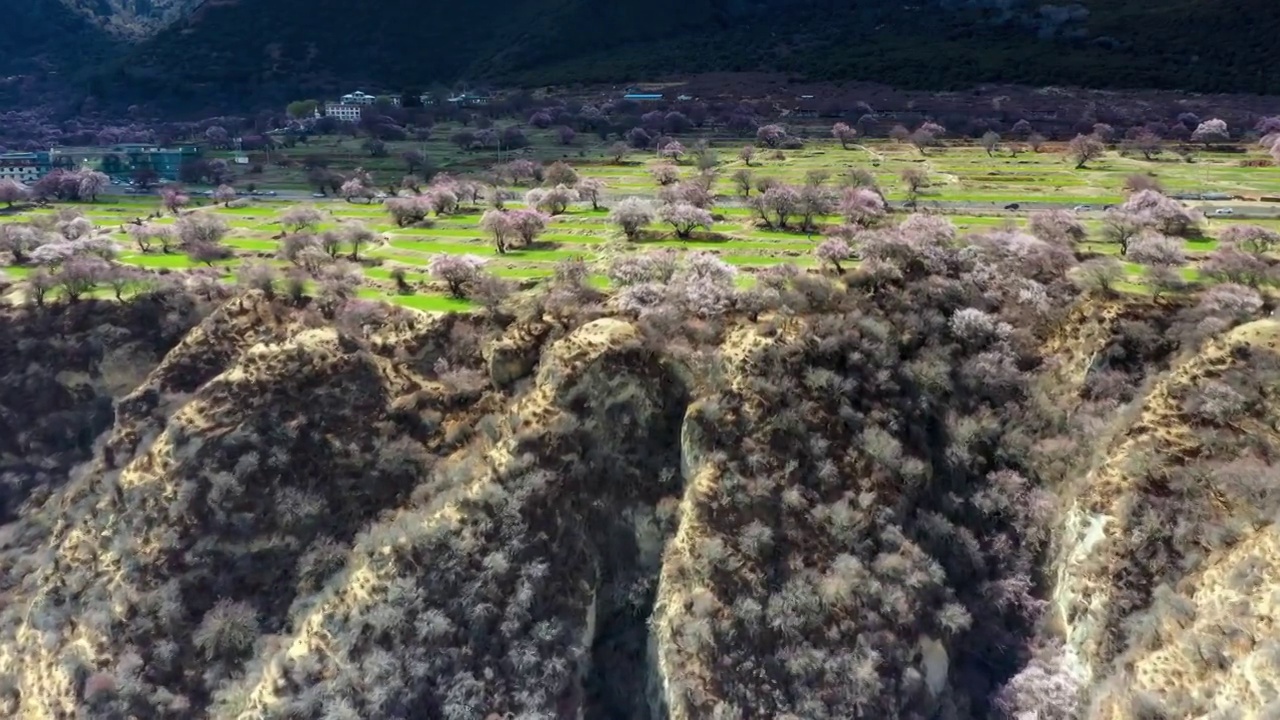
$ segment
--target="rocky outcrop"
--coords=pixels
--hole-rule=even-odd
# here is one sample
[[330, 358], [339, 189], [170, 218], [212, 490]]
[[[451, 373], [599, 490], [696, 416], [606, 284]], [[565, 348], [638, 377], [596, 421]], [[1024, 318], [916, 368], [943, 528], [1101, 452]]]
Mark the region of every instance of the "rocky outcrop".
[[872, 294], [854, 311], [696, 326], [701, 345], [668, 352], [671, 329], [657, 321], [608, 318], [551, 325], [486, 316], [358, 313], [335, 320], [251, 292], [206, 315], [192, 307], [128, 305], [34, 323], [5, 316], [19, 340], [0, 350], [5, 387], [29, 391], [47, 416], [0, 396], [11, 437], [0, 438], [5, 463], [28, 459], [32, 448], [55, 448], [49, 428], [81, 422], [78, 441], [50, 455], [48, 497], [32, 496], [16, 522], [0, 530], [0, 715], [19, 717], [302, 718], [538, 717], [639, 720], [720, 718], [999, 717], [990, 699], [1049, 636], [1066, 640], [1066, 669], [1089, 682], [1089, 718], [1267, 716], [1276, 700], [1273, 585], [1278, 581], [1277, 481], [1280, 322], [1256, 321], [1175, 358], [1164, 305], [1117, 301], [1082, 307], [1033, 353], [996, 335], [952, 339], [947, 313], [917, 314], [911, 302]]
[[125, 305], [93, 302], [43, 308], [11, 308], [0, 310], [0, 420], [0, 526], [9, 521], [32, 492], [39, 501], [65, 480], [71, 467], [89, 458], [93, 443], [112, 423], [113, 405], [134, 389], [201, 317], [203, 310], [184, 298], [160, 297]]
[[1132, 416], [1124, 417], [1097, 463], [1079, 485], [1063, 517], [1060, 547], [1053, 561], [1052, 612], [1067, 641], [1068, 657], [1082, 675], [1103, 684], [1094, 697], [1092, 716], [1101, 718], [1266, 716], [1276, 708], [1276, 645], [1271, 640], [1275, 615], [1273, 591], [1278, 580], [1275, 511], [1280, 508], [1276, 471], [1268, 464], [1280, 447], [1280, 406], [1273, 382], [1280, 377], [1280, 322], [1264, 320], [1237, 327], [1176, 366], [1136, 403]]
[[[214, 711], [216, 717], [260, 718], [292, 713], [350, 713], [363, 717], [485, 717], [509, 713], [540, 717], [627, 717], [630, 713], [612, 704], [637, 700], [604, 684], [605, 679], [621, 688], [643, 678], [644, 622], [648, 604], [640, 556], [646, 521], [663, 496], [674, 491], [674, 439], [685, 401], [662, 367], [645, 354], [633, 326], [606, 318], [588, 324], [546, 349], [533, 386], [493, 428], [490, 437], [447, 460], [437, 471], [438, 491], [424, 507], [404, 508], [363, 533], [344, 572], [321, 596], [291, 617], [291, 631]], [[608, 632], [632, 633], [633, 647], [609, 647], [600, 636]], [[593, 657], [602, 650], [612, 653], [597, 663]]]

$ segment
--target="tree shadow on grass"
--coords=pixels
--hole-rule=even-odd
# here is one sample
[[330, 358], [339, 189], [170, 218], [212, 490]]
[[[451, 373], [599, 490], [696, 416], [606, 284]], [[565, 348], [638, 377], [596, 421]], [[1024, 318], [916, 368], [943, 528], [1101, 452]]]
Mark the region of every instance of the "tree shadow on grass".
[[640, 233], [634, 238], [628, 240], [631, 244], [641, 245], [650, 243], [669, 242], [726, 243], [736, 239], [730, 236], [714, 232], [692, 232], [686, 237], [681, 237], [673, 231], [646, 230]]
[[535, 240], [526, 244], [520, 244], [513, 247], [509, 246], [507, 249], [507, 254], [518, 253], [524, 251], [531, 251], [554, 250], [563, 248], [561, 244], [553, 241], [543, 240]]

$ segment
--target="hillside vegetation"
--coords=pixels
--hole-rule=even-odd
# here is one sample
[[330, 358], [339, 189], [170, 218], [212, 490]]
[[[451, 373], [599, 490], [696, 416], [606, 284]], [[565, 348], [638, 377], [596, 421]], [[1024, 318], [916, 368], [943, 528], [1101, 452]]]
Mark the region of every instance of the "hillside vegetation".
[[1068, 4], [926, 2], [910, 5], [802, 0], [741, 4], [713, 0], [597, 3], [584, 0], [440, 5], [394, 0], [365, 13], [336, 0], [244, 0], [206, 5], [136, 47], [105, 73], [93, 68], [93, 92], [108, 101], [157, 99], [189, 108], [216, 109], [251, 99], [280, 101], [349, 91], [354, 84], [398, 90], [463, 79], [535, 84], [648, 80], [664, 74], [710, 71], [778, 70], [813, 79], [877, 81], [902, 88], [951, 89], [989, 82], [1135, 88], [1157, 87], [1222, 92], [1280, 92], [1280, 81], [1264, 69], [1278, 61], [1270, 29], [1280, 23], [1280, 8], [1263, 0]]
[[[357, 300], [276, 292], [272, 284], [191, 295], [172, 285], [118, 304], [92, 300], [5, 309], [1, 372], [6, 524], [0, 526], [0, 714], [7, 717], [288, 718], [881, 718], [1266, 717], [1277, 701], [1273, 623], [1276, 325], [1259, 293], [1230, 283], [1157, 301], [1080, 288], [1075, 259], [1058, 238], [1003, 232], [957, 240], [947, 223], [921, 216], [865, 239], [858, 268], [826, 275], [780, 266], [735, 289], [726, 265], [694, 254], [664, 282], [638, 282], [610, 297], [585, 284], [581, 266], [563, 265], [547, 285], [474, 313], [428, 315]], [[633, 257], [633, 274], [660, 273], [665, 254]]]

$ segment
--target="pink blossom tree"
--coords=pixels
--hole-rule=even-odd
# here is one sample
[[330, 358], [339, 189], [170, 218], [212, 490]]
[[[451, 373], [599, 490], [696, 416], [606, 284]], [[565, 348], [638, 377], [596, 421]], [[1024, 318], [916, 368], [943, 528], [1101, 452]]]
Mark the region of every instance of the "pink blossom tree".
[[800, 219], [800, 228], [806, 232], [813, 232], [817, 227], [816, 222], [818, 217], [830, 214], [836, 210], [838, 205], [836, 197], [832, 191], [819, 185], [807, 184], [798, 190], [798, 202], [796, 206], [796, 212]]
[[713, 220], [709, 212], [684, 202], [664, 205], [658, 211], [659, 218], [673, 226], [678, 237], [685, 239], [689, 238], [694, 229], [702, 227], [710, 230]]
[[84, 170], [79, 173], [79, 183], [78, 194], [80, 198], [92, 202], [96, 202], [98, 194], [110, 184], [110, 178], [102, 172], [90, 170]]
[[1071, 720], [1079, 715], [1084, 697], [1085, 678], [1067, 667], [1061, 648], [1054, 647], [1047, 650], [1042, 657], [1034, 659], [1005, 685], [996, 696], [995, 705], [1006, 717], [1015, 720], [1034, 718], [1038, 720]]
[[685, 155], [687, 151], [683, 144], [675, 140], [671, 140], [663, 144], [659, 149], [659, 155], [674, 162], [679, 163]]
[[757, 195], [749, 201], [770, 227], [781, 229], [787, 228], [791, 218], [795, 215], [799, 208], [801, 201], [800, 192], [795, 187], [780, 184], [771, 187], [762, 194]]
[[1141, 154], [1147, 160], [1152, 160], [1163, 151], [1163, 140], [1157, 135], [1147, 130], [1142, 130], [1132, 137], [1127, 137], [1121, 144], [1122, 151]]
[[685, 311], [699, 317], [709, 317], [723, 314], [732, 308], [736, 294], [735, 280], [737, 273], [735, 269], [711, 253], [702, 250], [687, 254], [684, 265], [678, 268], [671, 281], [671, 291], [676, 300]]
[[610, 222], [620, 227], [627, 239], [635, 241], [638, 237], [643, 228], [653, 222], [655, 215], [652, 204], [640, 198], [630, 197], [619, 202], [610, 213], [608, 218]]
[[12, 208], [15, 203], [23, 201], [27, 199], [29, 195], [29, 191], [24, 185], [13, 179], [4, 179], [0, 181], [0, 202], [5, 202], [7, 207]]
[[563, 185], [571, 187], [579, 181], [579, 176], [576, 170], [566, 162], [562, 161], [557, 161], [548, 166], [544, 173], [544, 182], [550, 186]]
[[343, 198], [349, 202], [353, 202], [358, 199], [362, 199], [367, 203], [372, 201], [376, 194], [375, 190], [360, 177], [353, 177], [342, 184], [339, 192]]
[[775, 148], [779, 147], [787, 140], [788, 136], [786, 128], [778, 124], [768, 124], [759, 127], [756, 132], [756, 136], [757, 140], [760, 144], [770, 148]]
[[933, 147], [940, 143], [940, 138], [946, 133], [946, 129], [937, 123], [931, 122], [926, 122], [909, 135], [909, 140], [923, 155], [926, 148]]
[[553, 216], [564, 213], [572, 203], [578, 199], [578, 193], [572, 188], [561, 185], [551, 188], [536, 188], [527, 192], [525, 196], [526, 205], [543, 211]]
[[1028, 226], [1031, 234], [1042, 240], [1072, 248], [1077, 244], [1085, 240], [1087, 236], [1087, 230], [1082, 222], [1075, 213], [1067, 210], [1046, 210], [1031, 213]]
[[492, 209], [485, 212], [481, 219], [480, 227], [491, 235], [496, 249], [499, 254], [505, 253], [511, 238], [516, 234], [511, 218], [507, 212], [496, 209]]
[[458, 255], [441, 253], [433, 256], [430, 260], [428, 266], [428, 271], [433, 278], [446, 283], [452, 296], [456, 298], [466, 298], [468, 287], [478, 279], [486, 262], [483, 258], [472, 255]]
[[830, 264], [837, 274], [843, 274], [844, 269], [841, 263], [847, 262], [853, 255], [852, 249], [845, 239], [838, 237], [829, 237], [819, 244], [814, 251], [815, 256], [822, 262]]
[[298, 233], [315, 229], [323, 220], [324, 216], [316, 207], [308, 205], [298, 205], [285, 210], [280, 216], [279, 222], [286, 232]]
[[1087, 163], [1102, 156], [1105, 152], [1105, 147], [1102, 142], [1093, 136], [1080, 134], [1070, 141], [1067, 148], [1067, 155], [1075, 164], [1076, 169], [1084, 169]]
[[546, 214], [533, 209], [517, 209], [508, 211], [513, 232], [521, 241], [522, 245], [527, 246], [533, 243], [545, 230], [550, 219]]
[[668, 283], [678, 269], [679, 257], [673, 249], [662, 249], [657, 251], [627, 254], [619, 256], [612, 261], [606, 273], [611, 282], [618, 287], [625, 287], [645, 283]]
[[1274, 280], [1275, 276], [1269, 263], [1260, 255], [1242, 250], [1240, 246], [1234, 243], [1223, 242], [1209, 254], [1200, 265], [1202, 275], [1221, 282], [1228, 282], [1255, 288]]
[[207, 212], [192, 212], [179, 218], [175, 227], [182, 249], [193, 261], [203, 263], [211, 267], [215, 261], [224, 259], [230, 256], [230, 251], [220, 244], [229, 230], [227, 223], [220, 217]]
[[869, 188], [863, 187], [847, 188], [843, 193], [839, 206], [839, 212], [847, 222], [862, 227], [870, 227], [881, 221], [885, 216], [887, 211], [884, 199], [880, 194]]
[[34, 227], [24, 223], [6, 223], [0, 225], [0, 252], [8, 252], [11, 256], [14, 265], [24, 265], [32, 252], [46, 242], [44, 234]]
[[1163, 292], [1180, 288], [1184, 284], [1177, 270], [1187, 261], [1181, 240], [1147, 230], [1129, 245], [1128, 258], [1144, 266], [1147, 283], [1157, 299]]
[[161, 189], [161, 197], [164, 205], [172, 214], [178, 214], [179, 210], [189, 204], [190, 199], [180, 186], [170, 185]]
[[217, 187], [214, 191], [212, 196], [214, 201], [222, 203], [225, 206], [227, 206], [236, 199], [236, 191], [232, 186], [223, 184]]
[[669, 163], [660, 163], [650, 168], [650, 174], [659, 186], [665, 186], [673, 184], [679, 180], [680, 175], [677, 167]]
[[360, 252], [363, 247], [374, 244], [378, 239], [378, 234], [360, 220], [346, 220], [338, 227], [338, 233], [345, 245], [350, 248], [349, 259], [353, 262], [359, 261]]
[[405, 227], [426, 221], [431, 211], [431, 206], [426, 197], [420, 196], [404, 197], [389, 198], [384, 204], [384, 208], [395, 222], [398, 227]]
[[574, 187], [580, 199], [591, 202], [593, 211], [599, 211], [599, 206], [600, 198], [606, 186], [604, 182], [597, 178], [581, 178]]
[[1232, 225], [1222, 231], [1219, 235], [1220, 244], [1234, 245], [1243, 251], [1259, 256], [1265, 255], [1280, 247], [1280, 233], [1257, 225]]
[[1185, 237], [1198, 232], [1201, 218], [1199, 214], [1185, 207], [1177, 201], [1153, 190], [1145, 190], [1133, 194], [1118, 208], [1123, 212], [1129, 214], [1163, 234], [1172, 236]]
[[831, 130], [832, 136], [840, 142], [843, 149], [848, 149], [850, 144], [855, 140], [857, 134], [856, 130], [846, 123], [842, 122], [838, 122], [833, 125]]
[[1226, 142], [1229, 138], [1229, 130], [1226, 122], [1217, 118], [1213, 118], [1200, 123], [1191, 136], [1191, 141], [1202, 143], [1207, 147], [1214, 143]]
[[1116, 257], [1107, 255], [1102, 255], [1085, 261], [1075, 270], [1073, 276], [1080, 285], [1087, 291], [1109, 295], [1113, 290], [1116, 284], [1124, 279], [1124, 266]]
[[980, 137], [979, 143], [990, 158], [999, 148], [1001, 140], [999, 133], [992, 131], [988, 131]]
[[439, 216], [455, 212], [459, 204], [459, 199], [453, 184], [433, 185], [423, 197], [428, 206]]
[[159, 245], [162, 252], [166, 254], [170, 252], [175, 243], [176, 234], [172, 226], [155, 223], [143, 223], [128, 226], [128, 235], [142, 253], [150, 252], [154, 246]]

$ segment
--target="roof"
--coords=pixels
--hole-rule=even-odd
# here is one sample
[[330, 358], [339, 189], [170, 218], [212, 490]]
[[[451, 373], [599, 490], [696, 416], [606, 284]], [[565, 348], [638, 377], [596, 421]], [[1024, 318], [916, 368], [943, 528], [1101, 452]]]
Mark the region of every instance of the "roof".
[[630, 93], [623, 96], [623, 99], [662, 99], [664, 95], [660, 94]]

